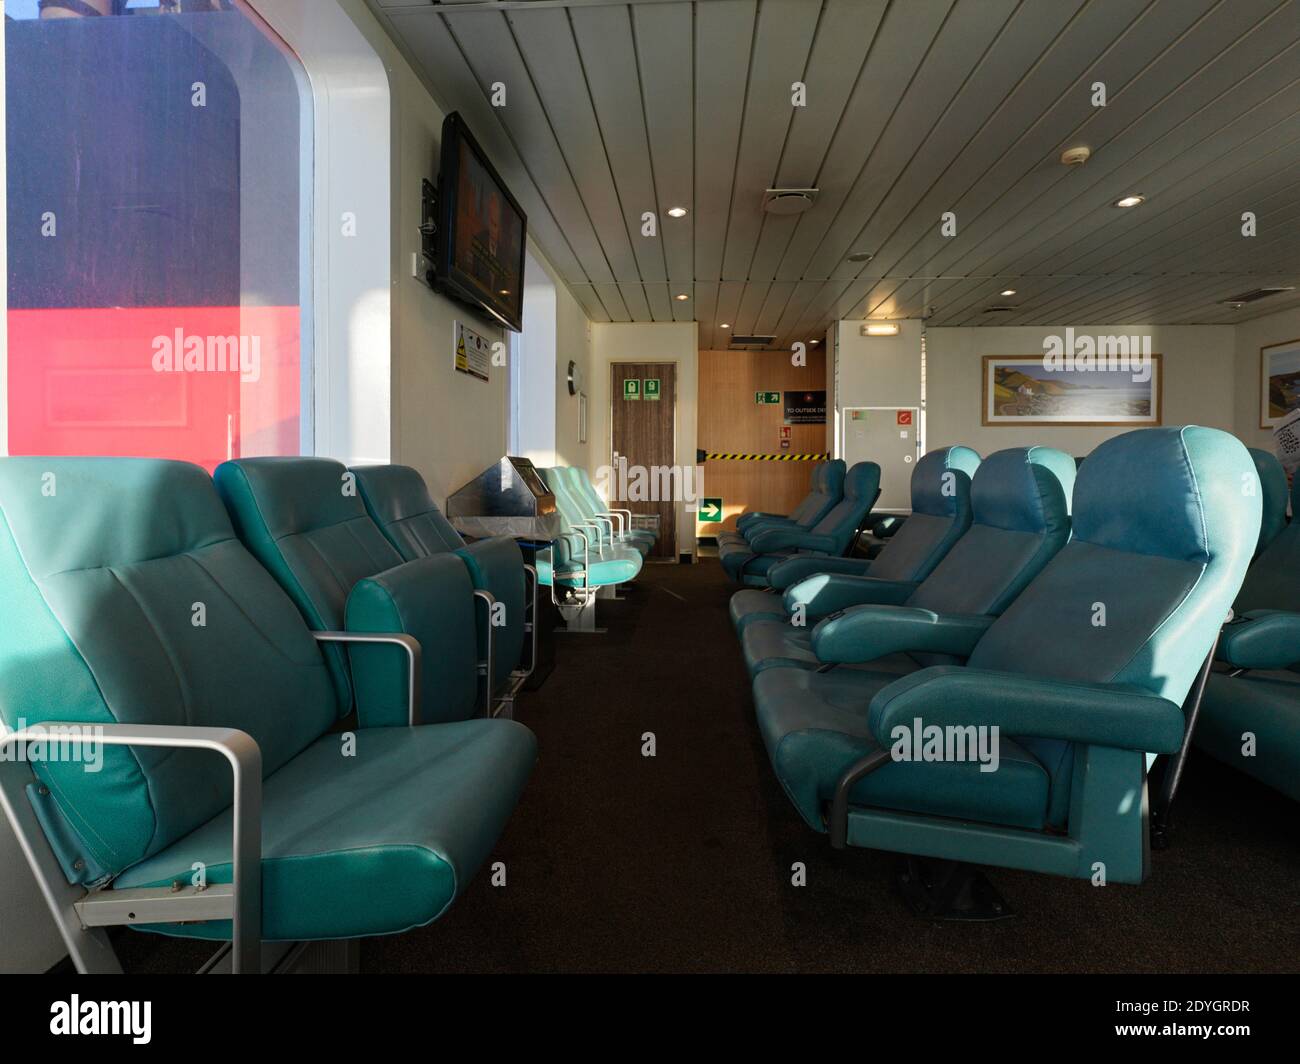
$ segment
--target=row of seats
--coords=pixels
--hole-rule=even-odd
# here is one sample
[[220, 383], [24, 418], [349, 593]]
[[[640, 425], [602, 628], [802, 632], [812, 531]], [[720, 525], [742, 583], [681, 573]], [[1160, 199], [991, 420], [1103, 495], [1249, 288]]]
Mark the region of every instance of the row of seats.
[[754, 587], [780, 586], [791, 560], [812, 557], [838, 557], [850, 550], [880, 494], [880, 468], [875, 462], [861, 462], [846, 471], [842, 460], [821, 463], [814, 471], [812, 491], [790, 515], [746, 514], [738, 521], [736, 533], [725, 532], [718, 537], [719, 555], [723, 567], [734, 580]]
[[[1107, 440], [1078, 467], [1069, 455], [1044, 447], [1008, 448], [981, 461], [969, 448], [951, 448], [925, 455], [912, 472], [913, 513], [874, 559], [796, 558], [801, 578], [781, 589], [738, 591], [730, 606], [752, 681], [758, 726], [776, 776], [808, 826], [831, 834], [832, 843], [1117, 882], [1140, 882], [1147, 872], [1146, 773], [1155, 756], [1182, 752], [1186, 732], [1184, 711], [1244, 577], [1260, 536], [1261, 505], [1252, 457], [1237, 439], [1216, 429], [1189, 427], [1138, 430]], [[935, 730], [942, 740], [933, 757], [909, 758]], [[979, 737], [992, 741], [998, 760], [975, 757]]]
[[584, 468], [559, 466], [538, 469], [543, 481], [555, 498], [562, 531], [536, 556], [539, 583], [551, 587], [552, 600], [566, 620], [569, 631], [595, 631], [594, 610], [597, 596], [635, 579], [658, 537], [652, 531], [632, 528], [632, 511], [625, 509], [611, 509], [599, 495]]
[[[8, 730], [53, 721], [96, 726], [107, 743], [99, 771], [86, 771], [82, 759], [40, 760], [26, 792], [0, 791], [42, 866], [78, 889], [133, 890], [131, 923], [171, 935], [224, 939], [232, 936], [232, 919], [159, 916], [162, 897], [196, 903], [196, 868], [210, 887], [236, 878], [236, 787], [261, 777], [260, 815], [239, 823], [246, 834], [260, 825], [261, 875], [246, 872], [238, 891], [251, 907], [234, 898], [227, 916], [244, 912], [244, 958], [250, 941], [334, 939], [395, 932], [430, 922], [446, 910], [493, 848], [533, 769], [537, 743], [527, 727], [493, 714], [490, 680], [503, 685], [516, 676], [528, 629], [525, 568], [518, 547], [509, 538], [464, 544], [435, 508], [418, 473], [401, 467], [347, 468], [328, 459], [249, 459], [223, 463], [213, 476], [190, 464], [144, 459], [10, 458], [0, 460], [0, 578], [7, 615], [0, 629], [0, 707]], [[104, 955], [105, 942], [64, 909], [61, 930], [80, 961]], [[241, 778], [212, 748], [243, 768]], [[336, 641], [390, 639], [399, 645]]]

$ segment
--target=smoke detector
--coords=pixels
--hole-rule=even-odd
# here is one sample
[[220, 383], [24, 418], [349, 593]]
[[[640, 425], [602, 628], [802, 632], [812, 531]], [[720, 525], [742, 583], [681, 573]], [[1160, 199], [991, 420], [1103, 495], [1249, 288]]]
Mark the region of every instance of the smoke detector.
[[1079, 146], [1064, 150], [1060, 157], [1061, 164], [1067, 166], [1076, 166], [1081, 165], [1089, 159], [1091, 154], [1090, 148], [1083, 146]]
[[762, 208], [765, 212], [780, 215], [791, 215], [805, 212], [813, 206], [820, 190], [813, 188], [796, 189], [792, 188], [769, 188], [764, 193]]

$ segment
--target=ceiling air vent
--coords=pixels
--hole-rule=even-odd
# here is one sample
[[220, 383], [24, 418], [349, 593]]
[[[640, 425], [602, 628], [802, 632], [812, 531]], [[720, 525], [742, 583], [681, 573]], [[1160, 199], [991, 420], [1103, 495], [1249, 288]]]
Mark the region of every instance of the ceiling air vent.
[[1228, 298], [1220, 301], [1222, 303], [1239, 305], [1249, 303], [1282, 293], [1294, 291], [1296, 286], [1267, 286], [1254, 289]]
[[1009, 313], [1018, 308], [1007, 305], [995, 305], [984, 308], [982, 313], [987, 314], [992, 314]]
[[735, 334], [730, 337], [728, 349], [747, 350], [763, 349], [774, 345], [775, 335], [751, 335]]

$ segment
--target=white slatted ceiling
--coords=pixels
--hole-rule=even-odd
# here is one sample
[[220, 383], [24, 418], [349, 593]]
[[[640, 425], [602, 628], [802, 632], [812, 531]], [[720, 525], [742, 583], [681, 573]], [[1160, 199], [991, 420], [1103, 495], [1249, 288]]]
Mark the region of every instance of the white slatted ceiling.
[[[445, 105], [462, 111], [528, 213], [531, 232], [594, 321], [700, 321], [701, 346], [724, 346], [729, 332], [773, 332], [782, 346], [821, 335], [832, 317], [926, 317], [934, 325], [1054, 324], [1063, 321], [1230, 322], [1300, 304], [1300, 296], [1280, 296], [1234, 311], [1218, 301], [1261, 284], [1300, 284], [1300, 0], [575, 0], [570, 4], [496, 3], [389, 7], [371, 4]], [[794, 218], [761, 213], [762, 192], [772, 186], [820, 188], [814, 209]], [[1060, 151], [1077, 143], [1092, 147], [1094, 157], [1079, 170], [1058, 165]], [[1109, 204], [1131, 190], [1149, 196], [1140, 208], [1121, 212]], [[1241, 211], [1257, 212], [1259, 237], [1240, 236]], [[807, 83], [808, 106], [791, 107], [791, 82]], [[943, 211], [957, 213], [957, 237], [938, 232]], [[657, 234], [641, 236], [642, 212], [657, 211]], [[494, 81], [507, 85], [507, 107], [488, 102]], [[1094, 81], [1107, 83], [1107, 107], [1090, 103]], [[875, 253], [866, 265], [846, 260], [854, 249]], [[674, 204], [691, 208], [683, 220], [666, 216]], [[1012, 313], [984, 314], [999, 302], [1014, 306]]]

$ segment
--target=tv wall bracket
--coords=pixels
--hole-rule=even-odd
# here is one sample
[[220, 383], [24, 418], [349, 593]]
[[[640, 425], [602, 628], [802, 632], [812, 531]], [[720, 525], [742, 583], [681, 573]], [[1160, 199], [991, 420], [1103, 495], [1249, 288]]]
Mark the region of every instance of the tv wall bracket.
[[420, 250], [412, 254], [412, 272], [414, 277], [432, 290], [435, 286], [435, 273], [438, 207], [438, 190], [436, 185], [426, 178], [421, 182], [421, 219], [418, 229], [420, 236]]

